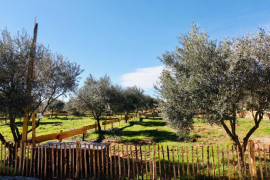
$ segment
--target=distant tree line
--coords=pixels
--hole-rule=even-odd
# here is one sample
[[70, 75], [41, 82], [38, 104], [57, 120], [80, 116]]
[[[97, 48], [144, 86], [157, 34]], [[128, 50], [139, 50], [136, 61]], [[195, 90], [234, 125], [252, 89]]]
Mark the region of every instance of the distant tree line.
[[[27, 94], [28, 70], [29, 62], [32, 56], [32, 39], [24, 30], [13, 37], [10, 34], [7, 29], [1, 30], [0, 43], [0, 115], [9, 117], [10, 123], [9, 125], [15, 142], [20, 142], [22, 138], [22, 134], [19, 130], [15, 122], [17, 118], [23, 117], [26, 109], [29, 109], [28, 112], [30, 118], [35, 110], [39, 109], [39, 112], [43, 113], [48, 110], [52, 112], [56, 110], [60, 110], [64, 107], [71, 111], [83, 113], [87, 110], [97, 120], [99, 133], [101, 134], [100, 118], [105, 112], [116, 113], [123, 113], [127, 116], [131, 112], [137, 112], [156, 107], [156, 101], [151, 97], [143, 94], [143, 90], [139, 88], [135, 87], [124, 89], [118, 85], [113, 85], [108, 75], [96, 80], [91, 74], [87, 79], [83, 87], [79, 89], [74, 97], [70, 99], [66, 106], [63, 101], [58, 100], [59, 97], [76, 92], [78, 85], [79, 77], [82, 72], [79, 65], [70, 61], [59, 54], [52, 53], [50, 49], [41, 44], [37, 44], [35, 48], [34, 69], [33, 77], [30, 82], [32, 88], [31, 95]], [[0, 141], [5, 144], [7, 139], [0, 133]], [[40, 118], [36, 124], [36, 129], [40, 124]], [[28, 133], [32, 131], [31, 128]]]
[[105, 75], [105, 76], [98, 79], [95, 79], [91, 74], [86, 80], [83, 87], [79, 89], [77, 94], [72, 98], [69, 101], [66, 106], [67, 110], [77, 112], [79, 111], [84, 112], [89, 112], [97, 121], [98, 129], [101, 139], [102, 137], [102, 131], [100, 123], [101, 117], [104, 113], [117, 114], [125, 114], [126, 118], [129, 113], [135, 113], [142, 112], [146, 110], [153, 109], [157, 107], [157, 100], [148, 95], [145, 95], [143, 90], [135, 86], [131, 87], [125, 89], [118, 85], [113, 85], [111, 81], [109, 76]]

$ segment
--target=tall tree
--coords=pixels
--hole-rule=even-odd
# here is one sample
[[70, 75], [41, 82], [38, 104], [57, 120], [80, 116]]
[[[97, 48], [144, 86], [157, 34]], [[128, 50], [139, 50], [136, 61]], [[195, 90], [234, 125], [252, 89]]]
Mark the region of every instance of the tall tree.
[[[26, 82], [27, 82], [28, 64], [31, 54], [31, 46], [32, 40], [25, 31], [23, 31], [13, 38], [9, 33], [6, 29], [1, 31], [0, 44], [0, 95], [1, 103], [1, 110], [8, 114], [10, 121], [10, 128], [15, 142], [19, 142], [21, 139], [21, 135], [15, 123], [15, 119], [23, 112], [26, 106], [30, 105], [29, 114], [31, 117], [32, 112], [38, 108], [41, 103], [47, 101], [47, 105], [43, 108], [44, 112], [50, 103], [51, 103], [60, 96], [75, 90], [78, 84], [78, 77], [82, 71], [78, 65], [67, 60], [64, 60], [63, 56], [51, 53], [50, 50], [41, 44], [36, 45], [35, 66], [33, 78], [31, 82], [32, 90], [31, 97], [28, 96]], [[0, 132], [0, 140], [4, 143], [6, 142], [4, 137]], [[39, 121], [35, 126], [39, 127]]]
[[112, 85], [109, 77], [107, 76], [101, 77], [99, 80], [95, 79], [90, 73], [90, 75], [86, 80], [83, 87], [79, 89], [78, 95], [78, 99], [79, 99], [83, 107], [91, 112], [92, 116], [97, 120], [99, 135], [100, 135], [99, 139], [100, 141], [103, 137], [102, 131], [100, 123], [100, 119], [102, 115], [105, 111], [109, 109], [109, 104], [111, 100], [111, 91]]
[[[171, 52], [167, 52], [160, 58], [167, 68], [163, 71], [158, 88], [161, 96], [160, 106], [164, 119], [170, 122], [181, 132], [187, 134], [193, 129], [193, 118], [197, 113], [204, 114], [205, 119], [208, 123], [221, 125], [237, 147], [241, 150], [240, 155], [243, 164], [243, 155], [250, 137], [259, 126], [265, 111], [269, 106], [270, 94], [270, 89], [269, 85], [270, 79], [270, 61], [269, 57], [270, 49], [270, 35], [261, 30], [258, 35], [239, 38], [230, 41], [228, 40], [221, 42], [209, 39], [208, 34], [201, 30], [195, 25], [187, 35], [181, 35], [179, 39], [181, 45]], [[247, 108], [254, 114], [254, 125], [247, 133], [244, 137], [239, 137], [236, 130], [237, 116], [237, 112], [242, 109], [242, 104], [247, 104]]]

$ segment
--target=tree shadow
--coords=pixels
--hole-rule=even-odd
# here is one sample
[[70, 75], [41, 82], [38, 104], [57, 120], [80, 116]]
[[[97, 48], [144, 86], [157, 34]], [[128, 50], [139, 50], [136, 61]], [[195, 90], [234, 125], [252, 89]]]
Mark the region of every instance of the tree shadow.
[[143, 122], [139, 123], [140, 125], [149, 127], [158, 126], [166, 126], [166, 122], [158, 121], [149, 121], [147, 122]]
[[150, 117], [147, 119], [154, 120], [164, 120], [160, 117]]
[[[48, 122], [40, 121], [40, 123], [38, 124], [43, 125], [47, 125], [52, 124], [56, 126], [63, 124], [61, 123], [63, 122], [56, 121], [52, 121]], [[18, 127], [22, 127], [23, 126], [23, 122], [15, 122], [15, 125]], [[29, 121], [28, 126], [32, 126], [32, 121]], [[8, 124], [9, 126], [9, 123]]]

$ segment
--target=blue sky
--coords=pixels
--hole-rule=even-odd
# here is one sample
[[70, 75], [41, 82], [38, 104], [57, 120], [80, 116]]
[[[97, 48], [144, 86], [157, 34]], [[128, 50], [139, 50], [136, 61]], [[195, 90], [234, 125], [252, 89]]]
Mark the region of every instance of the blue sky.
[[270, 1], [247, 1], [232, 1], [228, 0], [224, 1], [212, 0], [197, 1], [148, 0], [110, 0], [88, 1], [84, 0], [76, 1], [63, 0], [29, 1], [0, 0], [0, 29], [7, 27], [10, 32], [14, 34], [24, 28], [32, 35], [34, 16], [39, 24], [38, 37], [38, 42], [48, 45], [53, 52], [61, 53], [72, 61], [77, 62], [84, 71], [80, 84], [82, 85], [85, 78], [91, 73], [97, 78], [106, 74], [110, 76], [113, 82], [120, 84], [125, 87], [135, 85], [137, 85], [146, 90], [147, 94], [153, 94], [152, 86], [162, 69], [162, 65], [157, 58], [166, 50], [172, 50], [178, 45], [178, 41], [177, 37], [182, 33], [187, 33], [193, 23], [197, 23], [208, 32], [211, 38], [223, 39], [227, 37], [240, 36], [244, 35], [248, 32], [256, 32], [258, 27], [262, 27], [270, 31]]

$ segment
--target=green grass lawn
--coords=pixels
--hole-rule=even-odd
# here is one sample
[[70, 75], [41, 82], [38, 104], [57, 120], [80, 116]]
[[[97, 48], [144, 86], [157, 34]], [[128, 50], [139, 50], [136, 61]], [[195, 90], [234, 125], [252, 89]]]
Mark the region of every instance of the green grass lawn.
[[[179, 141], [177, 136], [174, 130], [168, 126], [166, 122], [160, 118], [154, 118], [144, 119], [143, 122], [139, 122], [138, 118], [129, 121], [129, 124], [122, 121], [120, 126], [118, 122], [114, 124], [114, 128], [112, 130], [110, 125], [106, 125], [105, 137], [106, 137], [105, 141], [114, 142], [118, 142], [128, 144], [146, 144], [157, 143], [163, 145], [175, 146], [178, 145], [209, 145], [218, 144], [227, 145], [232, 143], [221, 126], [211, 125], [195, 120], [194, 129], [190, 135], [190, 139], [187, 141]], [[61, 130], [66, 131], [82, 127], [83, 126], [94, 124], [96, 121], [90, 117], [76, 117], [70, 116], [67, 118], [63, 117], [55, 118], [46, 118], [42, 119], [39, 126], [36, 131], [36, 136], [58, 132]], [[263, 120], [258, 130], [252, 135], [251, 139], [270, 138], [270, 122], [267, 120]], [[248, 119], [239, 119], [237, 127], [237, 133], [243, 138], [246, 133], [253, 125], [253, 121]], [[0, 127], [0, 131], [8, 141], [12, 141], [12, 136], [9, 128], [9, 124], [2, 124]], [[91, 130], [89, 130], [86, 136], [86, 141], [94, 141], [98, 137], [98, 133]], [[82, 134], [65, 139], [64, 141], [72, 141], [81, 140]], [[22, 127], [22, 121], [18, 120], [17, 119], [16, 123], [21, 133]], [[29, 137], [31, 137], [31, 133], [29, 133]]]

